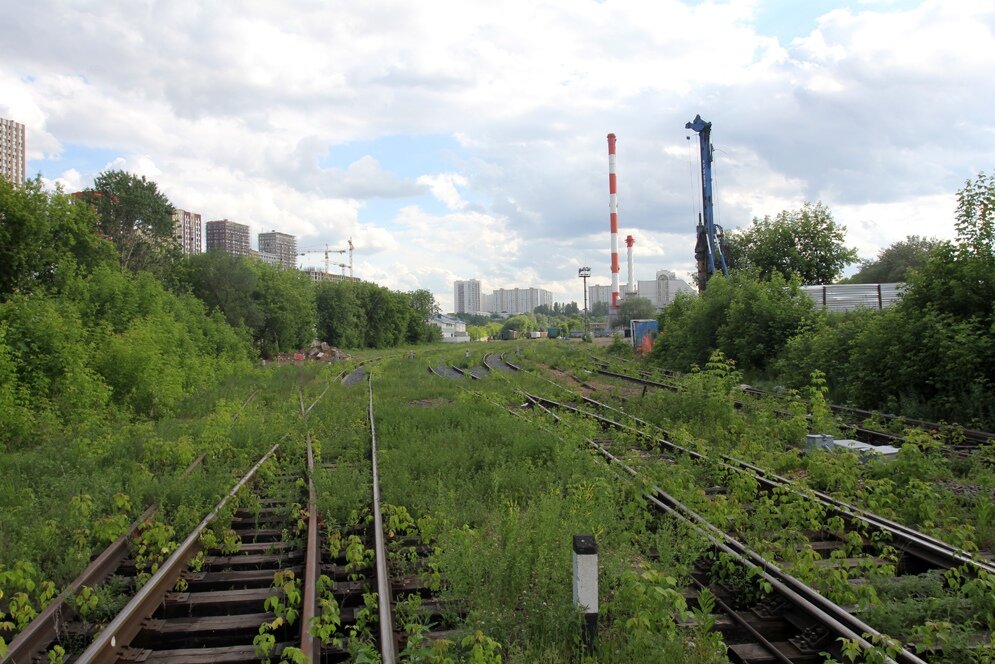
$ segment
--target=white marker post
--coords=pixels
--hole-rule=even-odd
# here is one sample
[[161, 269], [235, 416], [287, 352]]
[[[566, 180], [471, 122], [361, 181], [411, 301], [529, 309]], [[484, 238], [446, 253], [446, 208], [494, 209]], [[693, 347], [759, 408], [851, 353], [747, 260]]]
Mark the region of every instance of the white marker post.
[[598, 602], [598, 551], [597, 544], [593, 535], [573, 535], [573, 602], [582, 615], [582, 639], [586, 649], [589, 653], [593, 650], [596, 637], [599, 607]]

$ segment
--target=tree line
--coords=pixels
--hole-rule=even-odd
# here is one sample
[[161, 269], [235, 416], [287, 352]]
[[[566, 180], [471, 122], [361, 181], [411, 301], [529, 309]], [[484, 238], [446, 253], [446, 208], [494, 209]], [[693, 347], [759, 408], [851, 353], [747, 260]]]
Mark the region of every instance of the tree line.
[[158, 418], [173, 412], [189, 394], [248, 367], [255, 358], [301, 349], [317, 338], [345, 348], [380, 348], [439, 339], [439, 329], [425, 321], [439, 310], [428, 290], [400, 293], [367, 282], [312, 283], [306, 274], [216, 252], [182, 257], [172, 231], [172, 206], [154, 182], [118, 170], [100, 174], [92, 188], [77, 195], [45, 191], [37, 178], [18, 188], [0, 177], [0, 422], [0, 449], [13, 449], [113, 419]]
[[[818, 309], [799, 287], [804, 283], [831, 281], [839, 276], [844, 262], [857, 254], [845, 248], [835, 223], [793, 225], [792, 219], [803, 219], [806, 214], [781, 214], [742, 233], [732, 233], [731, 275], [712, 277], [700, 297], [682, 294], [660, 314], [661, 332], [654, 346], [650, 360], [672, 369], [687, 370], [704, 366], [715, 350], [734, 360], [748, 379], [799, 388], [824, 380], [832, 401], [930, 419], [961, 421], [991, 430], [995, 425], [995, 255], [995, 177], [981, 174], [958, 192], [955, 219], [956, 239], [952, 242], [910, 237], [882, 251], [876, 259], [866, 260], [850, 282], [905, 281], [899, 303], [883, 311], [862, 310], [837, 314]], [[823, 235], [828, 252], [806, 252], [802, 240], [795, 249], [773, 252], [756, 250], [771, 229], [772, 246], [788, 246], [792, 227], [803, 237], [808, 231]], [[831, 222], [828, 210], [821, 206], [806, 206], [809, 215], [816, 213]]]

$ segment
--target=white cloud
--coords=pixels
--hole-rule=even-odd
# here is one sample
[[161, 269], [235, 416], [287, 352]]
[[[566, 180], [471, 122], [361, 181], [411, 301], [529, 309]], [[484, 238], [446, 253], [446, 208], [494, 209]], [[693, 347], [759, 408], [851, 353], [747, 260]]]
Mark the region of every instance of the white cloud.
[[434, 197], [444, 204], [451, 210], [462, 210], [467, 206], [456, 187], [465, 187], [468, 181], [465, 177], [456, 173], [442, 173], [444, 174], [426, 175], [421, 176], [417, 179], [418, 183], [429, 188]]
[[[696, 214], [696, 142], [685, 140], [684, 123], [699, 112], [712, 123], [719, 221], [729, 229], [747, 225], [752, 218], [821, 198], [850, 229], [850, 242], [868, 255], [913, 231], [931, 236], [930, 223], [949, 224], [951, 195], [978, 170], [992, 170], [995, 130], [989, 102], [995, 97], [995, 10], [989, 2], [929, 0], [900, 11], [886, 2], [828, 12], [785, 45], [760, 31], [755, 1], [687, 3], [670, 0], [516, 0], [502, 2], [248, 4], [238, 8], [183, 0], [141, 7], [119, 2], [27, 3], [0, 25], [0, 114], [27, 124], [29, 160], [47, 159], [44, 176], [69, 188], [84, 187], [107, 161], [154, 177], [176, 206], [249, 223], [254, 232], [276, 228], [298, 235], [300, 246], [355, 243], [357, 274], [408, 289], [421, 285], [451, 299], [451, 279], [477, 276], [493, 287], [537, 284], [564, 295], [577, 291], [576, 266], [589, 264], [604, 283], [608, 261], [607, 132], [617, 132], [621, 231], [636, 235], [638, 276], [649, 279], [658, 268], [689, 271]], [[377, 150], [377, 139], [408, 135], [449, 136], [459, 145], [450, 163], [420, 166], [420, 156]], [[371, 145], [339, 168], [322, 166], [331, 146]], [[447, 214], [425, 212], [426, 193], [445, 204]], [[96, 161], [79, 161], [86, 149], [98, 150]]]

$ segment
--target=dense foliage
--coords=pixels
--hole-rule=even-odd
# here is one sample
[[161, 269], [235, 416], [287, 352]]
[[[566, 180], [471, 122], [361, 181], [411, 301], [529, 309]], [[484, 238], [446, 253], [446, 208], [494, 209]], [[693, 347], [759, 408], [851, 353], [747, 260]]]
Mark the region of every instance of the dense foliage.
[[815, 311], [796, 287], [775, 276], [767, 282], [735, 270], [730, 278], [714, 277], [700, 299], [681, 297], [660, 316], [662, 333], [652, 355], [663, 366], [684, 370], [703, 365], [712, 349], [721, 350], [754, 380], [770, 380], [796, 387], [807, 385], [813, 370], [824, 372], [831, 400], [929, 419], [954, 420], [988, 429], [995, 428], [995, 404], [991, 397], [995, 376], [995, 236], [995, 179], [982, 174], [958, 193], [955, 242], [937, 242], [922, 267], [910, 272], [900, 303], [882, 312], [860, 311], [842, 314]]
[[910, 271], [919, 269], [925, 265], [932, 250], [938, 246], [939, 241], [912, 235], [881, 250], [876, 258], [861, 262], [861, 267], [857, 273], [845, 281], [849, 283], [871, 284], [880, 283], [898, 283], [905, 282]]
[[[54, 442], [108, 419], [158, 417], [170, 413], [189, 391], [210, 385], [243, 364], [250, 356], [248, 341], [191, 295], [174, 295], [149, 273], [132, 274], [122, 271], [106, 243], [96, 238], [93, 210], [58, 193], [47, 194], [34, 183], [20, 191], [4, 187], [0, 210], [4, 231], [23, 227], [22, 242], [14, 242], [22, 270], [7, 285], [18, 284], [5, 294], [0, 307], [0, 417], [6, 423], [0, 432], [0, 447], [14, 449]], [[53, 236], [51, 244], [33, 253], [31, 243], [42, 245], [47, 234]], [[54, 237], [64, 228], [69, 234], [60, 244]]]
[[43, 191], [40, 180], [28, 181], [22, 189], [16, 188], [4, 178], [0, 178], [0, 299], [4, 299], [14, 293], [29, 294], [39, 289], [57, 287], [63, 279], [78, 271], [85, 273], [94, 267], [114, 258], [114, 248], [110, 243], [100, 238], [96, 232], [98, 220], [92, 209], [82, 205], [75, 205], [72, 198], [58, 191], [52, 195]]
[[617, 312], [616, 324], [626, 329], [632, 320], [645, 319], [650, 319], [656, 317], [656, 308], [649, 299], [642, 297], [629, 295], [622, 300], [619, 304]]
[[100, 232], [114, 243], [121, 267], [134, 272], [148, 270], [164, 276], [169, 268], [180, 256], [179, 248], [173, 234], [172, 205], [154, 182], [119, 169], [100, 173], [91, 188], [79, 193], [78, 197], [94, 207], [97, 212]]
[[832, 398], [928, 418], [951, 419], [990, 428], [995, 427], [995, 404], [991, 397], [995, 376], [995, 246], [995, 178], [982, 175], [959, 192], [956, 223], [957, 241], [938, 243], [921, 269], [910, 274], [903, 298], [893, 309], [877, 314], [860, 313], [843, 316], [823, 316], [811, 321], [792, 342], [781, 363], [791, 383], [796, 385], [803, 372], [819, 367], [826, 372]]
[[827, 284], [839, 277], [844, 267], [857, 259], [856, 251], [845, 246], [845, 227], [837, 224], [828, 208], [821, 203], [807, 203], [799, 210], [784, 210], [773, 217], [755, 218], [748, 229], [734, 231], [726, 236], [727, 260], [732, 268], [754, 268], [764, 279], [778, 273], [787, 280], [796, 275], [803, 284]]
[[249, 258], [231, 256], [218, 250], [188, 257], [176, 267], [175, 278], [209, 306], [221, 312], [230, 325], [247, 329], [260, 352], [266, 356], [301, 348], [313, 341], [315, 322], [314, 289], [308, 277], [297, 270], [286, 270]]
[[661, 331], [652, 353], [656, 361], [668, 367], [687, 370], [694, 366], [704, 366], [714, 350], [720, 350], [728, 357], [735, 359], [743, 369], [752, 372], [765, 371], [813, 308], [812, 300], [801, 292], [797, 282], [789, 283], [776, 273], [768, 280], [760, 279], [748, 271], [736, 270], [728, 277], [714, 276], [700, 297], [682, 293], [660, 314]]
[[406, 293], [396, 292], [369, 282], [339, 281], [322, 283], [317, 286], [316, 300], [318, 337], [332, 345], [348, 348], [387, 348], [406, 343], [438, 341], [442, 335], [438, 326], [426, 322], [427, 315], [434, 315], [438, 310], [430, 293], [423, 290]]

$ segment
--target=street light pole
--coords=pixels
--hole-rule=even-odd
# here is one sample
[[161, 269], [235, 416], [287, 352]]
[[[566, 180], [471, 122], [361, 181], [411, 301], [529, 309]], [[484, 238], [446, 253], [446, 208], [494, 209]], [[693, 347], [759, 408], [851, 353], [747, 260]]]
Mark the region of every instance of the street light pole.
[[584, 310], [585, 332], [586, 335], [590, 335], [590, 330], [588, 314], [588, 298], [587, 279], [590, 277], [591, 271], [590, 267], [580, 267], [577, 275], [583, 280], [584, 298]]

